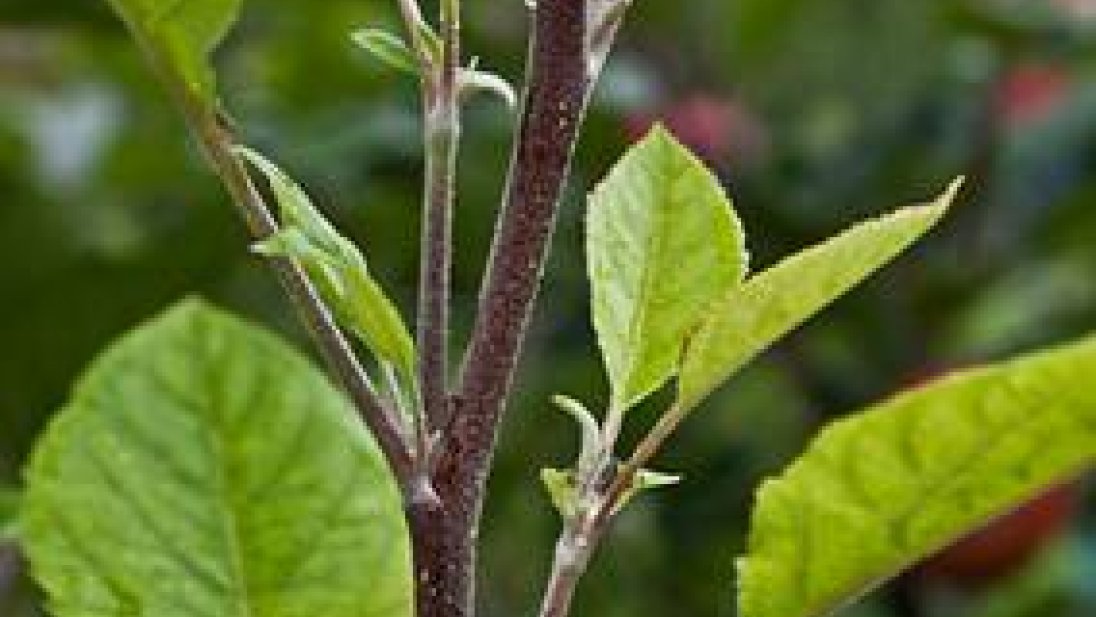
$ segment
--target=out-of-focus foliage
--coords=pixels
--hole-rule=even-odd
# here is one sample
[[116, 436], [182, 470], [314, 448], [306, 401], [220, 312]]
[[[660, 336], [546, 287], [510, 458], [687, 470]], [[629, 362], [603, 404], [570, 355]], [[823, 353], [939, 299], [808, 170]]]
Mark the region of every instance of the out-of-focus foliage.
[[[552, 392], [598, 392], [608, 398], [587, 315], [580, 197], [642, 129], [658, 118], [719, 169], [747, 229], [757, 269], [860, 220], [932, 193], [957, 174], [970, 180], [956, 208], [930, 239], [740, 374], [709, 403], [711, 410], [688, 421], [657, 466], [685, 473], [683, 485], [645, 496], [625, 512], [581, 588], [577, 613], [619, 617], [731, 614], [733, 559], [743, 540], [750, 496], [759, 478], [782, 467], [822, 420], [930, 375], [1091, 331], [1096, 324], [1096, 5], [1092, 0], [701, 0], [686, 3], [637, 0], [586, 127], [519, 390], [506, 423], [485, 523], [482, 601], [490, 616], [528, 613], [548, 567], [557, 521], [536, 480], [538, 468], [568, 462], [574, 436], [569, 421], [542, 408]], [[0, 340], [0, 483], [14, 483], [33, 438], [66, 397], [77, 371], [112, 337], [186, 293], [197, 292], [296, 334], [294, 318], [271, 277], [249, 253], [240, 224], [184, 134], [178, 116], [104, 2], [8, 0], [0, 12]], [[223, 99], [248, 142], [273, 155], [314, 192], [315, 201], [348, 236], [367, 244], [373, 273], [409, 315], [417, 271], [420, 130], [414, 85], [351, 43], [350, 32], [370, 25], [397, 31], [394, 0], [270, 0], [245, 4], [240, 27], [217, 55]], [[1054, 553], [979, 591], [918, 577], [845, 613], [847, 617], [895, 617], [911, 595], [934, 617], [1075, 617], [1096, 612], [1096, 522], [1085, 510]], [[463, 136], [456, 272], [458, 342], [464, 340], [507, 161], [511, 115], [500, 102], [481, 96], [469, 107]], [[466, 0], [467, 51], [506, 79], [520, 83], [526, 30], [524, 2]], [[26, 583], [12, 578], [14, 560], [0, 555], [0, 615], [31, 616]], [[657, 396], [628, 416], [631, 437], [666, 403]]]

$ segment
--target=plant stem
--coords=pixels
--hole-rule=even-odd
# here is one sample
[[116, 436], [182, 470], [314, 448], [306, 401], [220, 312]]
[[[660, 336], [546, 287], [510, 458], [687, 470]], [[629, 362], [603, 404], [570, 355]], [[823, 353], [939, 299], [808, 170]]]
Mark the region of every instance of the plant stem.
[[[587, 494], [585, 498], [590, 505], [578, 516], [579, 522], [566, 521], [558, 543], [550, 580], [545, 592], [540, 617], [565, 617], [568, 613], [571, 599], [594, 551], [605, 534], [631, 488], [639, 471], [646, 466], [688, 413], [686, 408], [675, 405], [662, 415], [659, 421], [637, 447], [632, 456], [621, 466], [604, 492], [598, 491], [595, 478], [579, 478], [580, 485]], [[607, 437], [606, 442], [611, 447], [612, 440]]]
[[414, 577], [416, 617], [470, 617], [475, 614], [474, 599], [475, 544], [476, 536], [475, 530], [470, 528], [467, 518], [448, 508], [446, 500], [452, 500], [453, 494], [451, 487], [435, 483], [431, 488], [442, 498], [412, 503], [406, 512], [411, 537]]
[[587, 569], [590, 559], [598, 541], [598, 537], [593, 537], [592, 530], [575, 523], [566, 523], [556, 546], [552, 572], [543, 599], [539, 617], [565, 617], [569, 613], [572, 600], [579, 581]]
[[25, 565], [21, 554], [15, 542], [0, 541], [0, 600], [3, 600], [14, 587], [23, 573]]
[[[351, 346], [335, 322], [331, 313], [300, 266], [291, 260], [276, 257], [270, 261], [283, 287], [292, 300], [300, 317], [316, 343], [327, 365], [346, 390], [359, 413], [375, 437], [396, 477], [404, 483], [411, 475], [411, 455], [400, 429], [400, 423], [392, 411], [379, 400]], [[278, 231], [278, 225], [240, 160], [231, 152], [236, 140], [221, 124], [216, 114], [182, 92], [178, 94], [189, 126], [197, 137], [203, 153], [219, 176], [245, 220], [251, 239], [259, 241]]]
[[455, 402], [456, 410], [449, 435], [447, 456], [451, 471], [462, 477], [474, 477], [477, 487], [482, 480], [492, 453], [498, 420], [506, 399], [535, 298], [564, 185], [568, 174], [574, 145], [593, 82], [586, 69], [584, 38], [586, 1], [582, 0], [541, 1], [534, 11], [534, 30], [524, 103], [501, 212], [480, 297], [480, 303]]
[[[452, 213], [455, 196], [456, 161], [460, 135], [460, 111], [457, 82], [460, 59], [460, 28], [459, 3], [455, 0], [444, 0], [441, 13], [443, 52], [441, 66], [423, 66], [424, 145], [426, 167], [423, 204], [423, 221], [418, 318], [419, 367], [424, 418], [420, 419], [420, 426], [428, 431], [437, 430], [449, 415], [447, 375], [448, 359], [449, 307], [451, 292]], [[424, 461], [429, 453], [424, 449], [429, 435], [420, 433], [419, 445]]]
[[421, 62], [424, 117], [425, 172], [418, 322], [419, 371], [423, 407], [417, 423], [417, 471], [428, 499], [411, 501], [406, 511], [411, 535], [417, 617], [457, 617], [472, 614], [471, 589], [472, 573], [469, 532], [461, 520], [450, 515], [429, 474], [433, 471], [432, 433], [441, 428], [451, 415], [447, 381], [448, 361], [449, 306], [451, 293], [452, 217], [455, 188], [456, 165], [460, 134], [460, 107], [458, 85], [460, 62], [460, 0], [443, 0], [441, 7], [442, 56], [440, 66], [431, 61]]
[[427, 67], [433, 61], [429, 44], [425, 38], [423, 31], [426, 26], [417, 0], [398, 0], [399, 9], [406, 28], [409, 39], [418, 58], [420, 67]]
[[409, 511], [418, 593], [418, 617], [471, 617], [475, 612], [474, 593], [476, 546], [485, 485], [499, 418], [528, 319], [579, 126], [589, 95], [592, 81], [587, 71], [584, 50], [586, 0], [543, 0], [534, 14], [525, 97], [507, 185], [470, 348], [466, 355], [462, 379], [450, 402], [452, 409], [445, 425], [431, 483], [440, 501], [440, 508], [423, 505]]
[[653, 458], [687, 415], [688, 409], [675, 404], [661, 416], [656, 424], [638, 445], [627, 461], [623, 463], [604, 494], [603, 502], [594, 519], [593, 526], [597, 528], [603, 528], [621, 505], [621, 501], [631, 488], [637, 475]]

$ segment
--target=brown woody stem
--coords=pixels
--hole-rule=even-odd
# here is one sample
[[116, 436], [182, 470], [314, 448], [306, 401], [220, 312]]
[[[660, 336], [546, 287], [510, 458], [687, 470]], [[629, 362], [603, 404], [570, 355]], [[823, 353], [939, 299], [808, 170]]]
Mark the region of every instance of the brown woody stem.
[[413, 509], [410, 516], [420, 594], [419, 617], [469, 617], [474, 614], [475, 549], [487, 475], [494, 446], [497, 427], [531, 311], [577, 135], [592, 86], [585, 55], [586, 0], [542, 0], [533, 14], [533, 31], [524, 101], [505, 194], [481, 296], [479, 310], [459, 383], [452, 400], [452, 413], [446, 425], [431, 483], [442, 504], [440, 509], [425, 505]]
[[407, 512], [412, 541], [416, 612], [417, 617], [455, 617], [472, 614], [469, 531], [449, 512], [430, 475], [433, 469], [433, 435], [451, 415], [447, 381], [448, 359], [449, 307], [451, 293], [452, 213], [455, 196], [456, 164], [460, 133], [460, 105], [457, 79], [460, 68], [460, 8], [458, 0], [442, 0], [441, 15], [443, 50], [440, 64], [422, 63], [426, 173], [424, 195], [418, 324], [419, 370], [423, 409], [418, 421], [417, 469], [426, 499], [411, 499]]
[[443, 53], [440, 65], [423, 65], [424, 142], [426, 166], [424, 190], [418, 321], [419, 368], [424, 418], [420, 418], [420, 446], [423, 462], [427, 459], [428, 432], [437, 430], [449, 415], [447, 383], [448, 363], [449, 307], [451, 293], [452, 225], [457, 155], [460, 135], [460, 107], [457, 81], [460, 61], [460, 26], [459, 3], [454, 0], [446, 0], [441, 14]]

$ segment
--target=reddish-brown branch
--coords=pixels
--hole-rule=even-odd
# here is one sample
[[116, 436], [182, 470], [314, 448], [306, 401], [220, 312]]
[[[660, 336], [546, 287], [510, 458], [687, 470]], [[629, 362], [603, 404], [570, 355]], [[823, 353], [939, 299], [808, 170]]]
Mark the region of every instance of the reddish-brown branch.
[[415, 550], [417, 584], [424, 587], [420, 597], [433, 600], [419, 606], [419, 617], [469, 617], [474, 614], [475, 548], [485, 483], [499, 420], [530, 315], [578, 131], [592, 85], [585, 54], [586, 0], [541, 0], [533, 14], [533, 30], [524, 102], [502, 209], [485, 278], [477, 318], [433, 476], [433, 487], [441, 501], [441, 509], [425, 505], [413, 509], [409, 516]]
[[447, 463], [454, 467], [484, 470], [490, 458], [499, 416], [504, 406], [537, 291], [563, 188], [567, 179], [574, 145], [592, 86], [585, 55], [585, 0], [542, 0], [535, 11], [533, 48], [526, 96], [507, 189], [480, 298], [480, 304], [455, 403], [456, 411], [448, 438]]
[[424, 193], [418, 322], [419, 372], [424, 416], [421, 420], [419, 445], [421, 449], [427, 445], [425, 429], [436, 430], [449, 414], [447, 374], [448, 366], [449, 307], [451, 293], [452, 217], [455, 198], [456, 161], [460, 135], [460, 111], [457, 79], [460, 62], [460, 26], [459, 3], [449, 0], [442, 7], [442, 36], [444, 43], [441, 64], [424, 64], [423, 93], [426, 172]]

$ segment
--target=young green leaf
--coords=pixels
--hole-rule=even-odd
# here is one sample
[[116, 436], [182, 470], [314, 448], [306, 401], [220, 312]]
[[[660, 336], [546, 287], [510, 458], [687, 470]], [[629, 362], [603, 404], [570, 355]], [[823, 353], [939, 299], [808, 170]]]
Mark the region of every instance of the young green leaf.
[[542, 483], [554, 507], [564, 520], [572, 519], [579, 514], [579, 491], [575, 472], [571, 470], [563, 470], [552, 468], [542, 468], [541, 473]]
[[652, 490], [674, 486], [682, 482], [682, 476], [677, 474], [670, 474], [644, 469], [639, 469], [636, 474], [633, 483], [620, 497], [613, 508], [613, 514], [618, 513], [631, 503], [633, 499], [642, 493]]
[[382, 458], [345, 399], [304, 357], [270, 334], [195, 301], [188, 301], [123, 338], [93, 364], [34, 452], [29, 469], [21, 532], [35, 578], [44, 586], [56, 617], [130, 617], [137, 615], [235, 617], [410, 617], [412, 573], [400, 498]]
[[1096, 337], [1083, 342], [992, 367], [961, 373], [879, 404], [859, 416], [830, 425], [781, 477], [766, 482], [758, 493], [747, 554], [739, 563], [739, 606], [742, 617], [818, 617], [826, 615], [903, 568], [1052, 485], [1096, 464], [1096, 391], [1090, 384], [1096, 377]]
[[407, 388], [416, 382], [416, 360], [413, 340], [398, 310], [372, 276], [364, 256], [352, 242], [340, 235], [313, 205], [304, 190], [275, 165], [253, 150], [239, 147], [238, 152], [266, 175], [279, 205], [284, 230], [256, 246], [256, 250], [265, 254], [291, 257], [300, 261], [326, 300], [333, 308], [339, 321], [361, 339], [380, 360], [394, 365]]
[[557, 395], [552, 398], [554, 404], [574, 419], [580, 430], [580, 452], [575, 467], [579, 473], [594, 473], [601, 460], [602, 451], [601, 444], [601, 431], [594, 416], [581, 402], [563, 395]]
[[121, 17], [166, 77], [179, 82], [195, 97], [212, 107], [216, 98], [216, 79], [208, 58], [237, 20], [242, 0], [107, 0]]
[[17, 530], [17, 521], [21, 498], [20, 492], [15, 487], [0, 487], [0, 542], [15, 539]]
[[716, 177], [662, 127], [655, 127], [643, 141], [631, 149], [590, 196], [587, 226], [587, 260], [592, 289], [593, 321], [608, 373], [612, 394], [611, 408], [622, 412], [665, 383], [677, 370], [687, 332], [710, 310], [710, 305], [740, 283], [748, 268], [742, 229]]
[[352, 33], [352, 40], [361, 47], [391, 68], [414, 75], [419, 75], [418, 63], [412, 51], [403, 39], [396, 35], [385, 30], [376, 28], [365, 28]]
[[678, 405], [684, 409], [695, 407], [702, 399], [756, 355], [894, 258], [933, 226], [944, 214], [960, 188], [962, 181], [957, 181], [932, 204], [902, 209], [888, 216], [863, 223], [819, 245], [810, 248], [753, 277], [727, 294], [706, 312], [710, 315], [700, 326], [688, 343], [678, 383]]
[[458, 83], [459, 92], [463, 99], [480, 92], [497, 96], [509, 108], [515, 108], [517, 104], [517, 95], [512, 85], [499, 75], [473, 68], [459, 70]]

